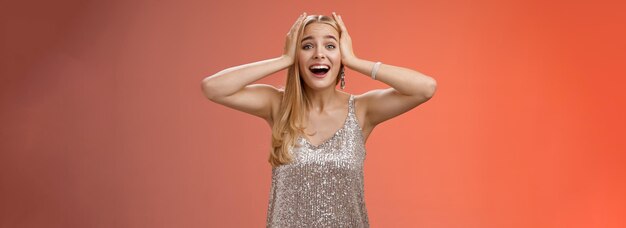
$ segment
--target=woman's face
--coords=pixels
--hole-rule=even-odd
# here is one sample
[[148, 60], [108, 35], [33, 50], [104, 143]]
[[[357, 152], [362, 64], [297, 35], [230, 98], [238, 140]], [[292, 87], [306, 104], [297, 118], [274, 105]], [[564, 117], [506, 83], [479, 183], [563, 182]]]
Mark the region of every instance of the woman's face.
[[321, 89], [336, 85], [336, 79], [340, 69], [341, 63], [341, 55], [338, 41], [339, 35], [336, 29], [330, 25], [323, 23], [311, 23], [305, 27], [303, 34], [297, 53], [299, 64], [301, 78], [305, 81], [306, 85], [312, 89]]

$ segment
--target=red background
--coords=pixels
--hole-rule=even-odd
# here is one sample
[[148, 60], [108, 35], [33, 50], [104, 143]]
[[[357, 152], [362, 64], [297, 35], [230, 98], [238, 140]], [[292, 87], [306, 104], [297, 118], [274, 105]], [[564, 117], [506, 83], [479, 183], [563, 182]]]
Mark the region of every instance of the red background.
[[[376, 128], [367, 143], [368, 155], [365, 166], [366, 201], [372, 227], [626, 227], [626, 144], [624, 139], [626, 98], [623, 87], [626, 83], [626, 7], [623, 1], [353, 1], [135, 1], [15, 1], [1, 6], [0, 97], [0, 227], [264, 227], [271, 172], [267, 159], [271, 132], [264, 120], [209, 102], [200, 92], [201, 79], [227, 67], [280, 56], [288, 29], [301, 12], [329, 15], [333, 10], [341, 14], [353, 38], [355, 54], [361, 58], [415, 69], [438, 80], [438, 90], [432, 100]], [[346, 91], [356, 94], [386, 86], [348, 69]], [[279, 86], [284, 83], [285, 70], [259, 81]]]

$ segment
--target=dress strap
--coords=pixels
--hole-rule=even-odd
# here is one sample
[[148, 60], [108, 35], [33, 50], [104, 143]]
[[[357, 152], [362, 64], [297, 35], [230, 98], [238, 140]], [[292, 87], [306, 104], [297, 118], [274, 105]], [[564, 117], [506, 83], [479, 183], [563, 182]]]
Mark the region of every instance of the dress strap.
[[349, 100], [349, 114], [351, 115], [355, 114], [354, 101], [354, 95], [351, 94]]

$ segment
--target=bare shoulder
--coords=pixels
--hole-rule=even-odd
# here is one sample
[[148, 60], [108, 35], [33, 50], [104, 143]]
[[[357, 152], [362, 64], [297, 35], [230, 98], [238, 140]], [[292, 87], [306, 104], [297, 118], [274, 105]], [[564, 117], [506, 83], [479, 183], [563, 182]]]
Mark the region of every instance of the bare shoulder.
[[272, 111], [278, 110], [279, 107], [281, 103], [284, 93], [284, 89], [282, 88], [278, 88], [272, 85], [264, 84], [253, 84], [248, 86], [254, 89], [269, 100], [269, 104], [272, 108]]
[[365, 139], [367, 139], [369, 135], [375, 126], [370, 123], [367, 118], [368, 103], [370, 99], [377, 91], [372, 90], [361, 94], [355, 94], [354, 97], [355, 113], [360, 126], [361, 126]]
[[280, 106], [282, 102], [284, 94], [284, 88], [278, 88], [272, 85], [264, 84], [254, 84], [249, 86], [253, 88], [263, 96], [267, 98], [268, 105], [270, 108], [270, 115], [266, 120], [271, 127], [273, 124], [274, 120], [278, 118]]
[[367, 110], [367, 108], [370, 102], [378, 97], [379, 97], [386, 91], [383, 89], [374, 89], [376, 90], [371, 90], [361, 94], [355, 95], [354, 96], [355, 106], [356, 106], [360, 107], [355, 111], [359, 112], [363, 112], [363, 114], [365, 114]]
[[271, 113], [270, 117], [267, 121], [271, 129], [272, 126], [273, 127], [274, 120], [279, 119], [280, 119], [279, 115], [280, 107], [282, 103], [285, 91], [284, 92], [284, 88], [277, 88], [273, 86], [269, 85], [264, 85], [270, 87], [272, 87], [268, 89], [268, 93], [271, 93], [271, 102], [270, 100], [271, 106]]

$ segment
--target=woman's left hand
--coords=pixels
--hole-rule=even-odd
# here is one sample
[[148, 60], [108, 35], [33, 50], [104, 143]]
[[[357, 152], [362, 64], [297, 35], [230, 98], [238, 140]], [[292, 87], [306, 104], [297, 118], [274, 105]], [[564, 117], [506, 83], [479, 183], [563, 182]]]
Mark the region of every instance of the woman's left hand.
[[340, 28], [341, 32], [339, 40], [340, 51], [342, 56], [341, 59], [343, 64], [346, 66], [351, 68], [350, 65], [353, 61], [357, 59], [355, 55], [354, 54], [352, 47], [352, 41], [350, 36], [349, 35], [345, 25], [340, 15], [338, 15], [334, 12], [332, 13], [333, 17], [338, 24]]

